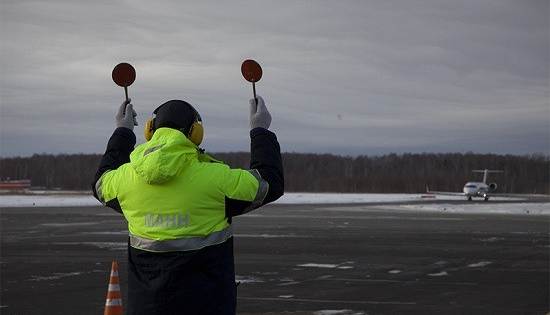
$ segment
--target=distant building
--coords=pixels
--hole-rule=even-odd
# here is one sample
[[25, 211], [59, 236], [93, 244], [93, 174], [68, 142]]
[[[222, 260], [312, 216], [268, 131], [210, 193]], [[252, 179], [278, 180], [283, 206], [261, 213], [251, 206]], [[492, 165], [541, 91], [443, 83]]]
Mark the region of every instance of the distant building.
[[0, 180], [0, 190], [6, 191], [17, 191], [28, 190], [31, 186], [31, 180], [27, 179], [16, 180], [12, 180], [6, 179], [8, 180]]

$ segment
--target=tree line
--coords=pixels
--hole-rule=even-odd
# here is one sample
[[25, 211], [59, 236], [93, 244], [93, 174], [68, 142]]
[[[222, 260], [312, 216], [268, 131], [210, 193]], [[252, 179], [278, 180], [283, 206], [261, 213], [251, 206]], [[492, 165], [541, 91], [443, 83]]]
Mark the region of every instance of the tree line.
[[[465, 181], [482, 181], [482, 174], [472, 173], [474, 169], [487, 169], [503, 170], [504, 173], [490, 174], [487, 182], [496, 182], [498, 186], [497, 192], [514, 193], [550, 193], [550, 155], [498, 155], [494, 154], [454, 153], [392, 154], [376, 156], [363, 155], [354, 157], [323, 154], [284, 153], [283, 160], [285, 175], [285, 190], [298, 192], [320, 192], [417, 193], [424, 192], [428, 184], [431, 190], [448, 191], [461, 191]], [[92, 180], [100, 161], [101, 154], [62, 154], [56, 155], [36, 154], [30, 157], [0, 158], [0, 179], [31, 179], [33, 187], [49, 189], [83, 190], [90, 189]], [[248, 168], [250, 155], [248, 152], [216, 153], [214, 156], [233, 167]]]

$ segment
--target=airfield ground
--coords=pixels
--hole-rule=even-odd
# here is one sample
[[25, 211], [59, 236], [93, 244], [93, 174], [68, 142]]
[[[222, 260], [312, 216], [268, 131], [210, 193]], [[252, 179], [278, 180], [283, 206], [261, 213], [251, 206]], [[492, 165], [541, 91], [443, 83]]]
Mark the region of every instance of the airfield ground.
[[[234, 220], [237, 279], [241, 282], [238, 288], [238, 314], [544, 314], [549, 311], [549, 216], [423, 212], [393, 210], [387, 205], [274, 205]], [[45, 208], [20, 207], [1, 209], [1, 283], [0, 314], [100, 314], [103, 309], [111, 260], [118, 259], [121, 269], [122, 292], [126, 294], [126, 233], [124, 221], [117, 213], [103, 207]]]

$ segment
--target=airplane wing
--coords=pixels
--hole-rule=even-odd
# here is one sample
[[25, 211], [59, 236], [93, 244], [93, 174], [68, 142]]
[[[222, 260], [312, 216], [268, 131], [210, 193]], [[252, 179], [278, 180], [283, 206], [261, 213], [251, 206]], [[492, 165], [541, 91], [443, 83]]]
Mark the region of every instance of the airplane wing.
[[429, 194], [439, 195], [456, 196], [464, 196], [464, 193], [458, 192], [451, 192], [433, 191], [429, 190], [429, 188], [430, 187], [426, 186], [426, 193]]
[[464, 193], [454, 192], [450, 192], [432, 191], [427, 191], [427, 194], [441, 195], [454, 196], [465, 196]]

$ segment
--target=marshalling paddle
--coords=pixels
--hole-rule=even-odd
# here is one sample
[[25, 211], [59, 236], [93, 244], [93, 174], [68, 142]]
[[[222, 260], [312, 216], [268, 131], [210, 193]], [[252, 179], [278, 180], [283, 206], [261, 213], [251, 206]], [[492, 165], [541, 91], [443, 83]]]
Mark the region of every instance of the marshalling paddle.
[[242, 63], [241, 68], [241, 72], [243, 76], [247, 81], [252, 83], [253, 89], [253, 93], [256, 105], [257, 105], [256, 91], [255, 84], [257, 82], [261, 79], [262, 75], [262, 69], [260, 65], [256, 61], [251, 59], [247, 59]]
[[112, 78], [115, 83], [120, 86], [124, 88], [125, 93], [126, 101], [128, 101], [128, 87], [134, 82], [136, 77], [136, 73], [134, 67], [127, 63], [120, 63], [115, 66], [112, 72]]

